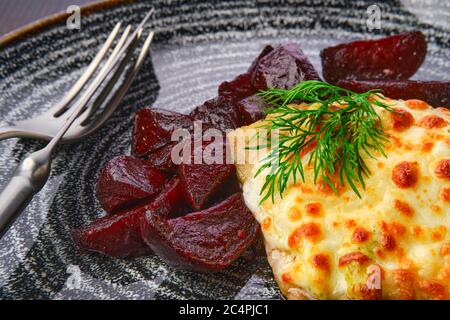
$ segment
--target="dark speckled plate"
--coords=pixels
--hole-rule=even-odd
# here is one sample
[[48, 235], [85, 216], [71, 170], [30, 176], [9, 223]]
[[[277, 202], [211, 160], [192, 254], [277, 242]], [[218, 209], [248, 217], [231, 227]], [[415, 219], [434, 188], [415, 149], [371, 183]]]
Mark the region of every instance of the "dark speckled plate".
[[[82, 254], [74, 246], [69, 235], [72, 228], [86, 224], [102, 215], [94, 195], [94, 185], [102, 164], [111, 157], [128, 153], [133, 114], [140, 108], [148, 106], [161, 107], [186, 112], [206, 99], [214, 96], [219, 83], [245, 70], [264, 44], [295, 40], [320, 70], [319, 48], [345, 41], [420, 29], [426, 34], [429, 44], [426, 62], [414, 78], [424, 79], [448, 79], [450, 72], [449, 45], [450, 23], [450, 5], [449, 1], [378, 1], [381, 12], [381, 29], [369, 31], [366, 25], [367, 9], [374, 1], [313, 0], [307, 1], [260, 0], [204, 1], [139, 1], [131, 4], [118, 0], [83, 11], [81, 30], [68, 30], [63, 16], [44, 21], [0, 40], [0, 126], [11, 120], [32, 117], [50, 106], [62, 96], [91, 60], [118, 19], [135, 25], [152, 5], [158, 10], [151, 26], [157, 31], [156, 41], [142, 71], [116, 112], [103, 128], [82, 142], [60, 147], [49, 182], [0, 243], [0, 298], [7, 299], [237, 299], [281, 299], [265, 258], [250, 261], [242, 258], [226, 271], [215, 274], [198, 274], [171, 269], [155, 256], [129, 261], [108, 258], [95, 254]], [[43, 146], [42, 142], [12, 139], [0, 142], [0, 184], [4, 183], [13, 169], [25, 155]]]

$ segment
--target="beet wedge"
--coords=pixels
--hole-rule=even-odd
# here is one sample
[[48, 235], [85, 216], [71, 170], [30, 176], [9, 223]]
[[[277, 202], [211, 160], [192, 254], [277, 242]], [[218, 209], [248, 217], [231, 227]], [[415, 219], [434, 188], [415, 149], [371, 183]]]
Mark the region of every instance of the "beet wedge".
[[277, 47], [261, 59], [254, 68], [252, 75], [252, 84], [257, 90], [256, 92], [270, 88], [287, 89], [291, 88], [300, 82], [306, 80], [320, 80], [320, 77], [311, 63], [300, 48], [295, 43], [287, 43]]
[[225, 132], [228, 130], [235, 129], [245, 125], [248, 125], [263, 118], [264, 116], [263, 110], [268, 107], [263, 98], [256, 95], [252, 95], [241, 100], [233, 102], [224, 98], [220, 97], [206, 101], [204, 104], [194, 109], [190, 115], [194, 118]]
[[225, 200], [236, 193], [241, 192], [242, 192], [238, 179], [236, 174], [233, 173], [221, 186], [218, 193], [217, 191], [208, 202], [208, 207], [213, 206]]
[[160, 170], [171, 174], [175, 174], [178, 172], [178, 168], [176, 164], [172, 160], [171, 155], [172, 149], [177, 143], [172, 143], [158, 149], [144, 157], [147, 162], [150, 166], [154, 167]]
[[273, 51], [274, 49], [275, 48], [271, 45], [266, 45], [255, 60], [252, 63], [247, 72], [249, 74], [253, 74], [262, 58], [263, 58]]
[[241, 126], [249, 125], [255, 122], [264, 118], [264, 110], [269, 107], [269, 106], [262, 97], [255, 95], [246, 98], [237, 103], [237, 107], [241, 115], [241, 123], [240, 121]]
[[172, 134], [175, 129], [186, 129], [192, 132], [194, 119], [187, 115], [160, 109], [143, 109], [136, 112], [132, 146], [132, 153], [134, 156], [141, 157], [145, 156], [171, 143]]
[[236, 193], [221, 203], [204, 211], [193, 213], [174, 219], [166, 219], [160, 216], [147, 212], [141, 222], [142, 237], [152, 250], [160, 257], [170, 265], [196, 271], [219, 271], [227, 267], [241, 255], [247, 248], [253, 244], [258, 235], [259, 229], [258, 224], [245, 204], [241, 193]]
[[97, 182], [96, 189], [96, 195], [103, 209], [110, 214], [129, 207], [135, 205], [145, 199], [148, 200], [154, 197], [160, 192], [167, 180], [166, 175], [161, 171], [150, 166], [146, 161], [129, 156], [118, 156], [107, 162], [102, 171]]
[[268, 44], [262, 51], [259, 55], [252, 63], [247, 72], [237, 76], [236, 78], [230, 81], [226, 81], [220, 84], [218, 91], [219, 97], [224, 98], [233, 102], [241, 100], [257, 93], [257, 89], [253, 85], [251, 80], [253, 73], [257, 66], [260, 60], [272, 51], [273, 51], [273, 47]]
[[152, 212], [152, 215], [158, 215], [166, 217], [175, 217], [184, 212], [187, 207], [181, 192], [181, 185], [179, 179], [173, 179], [168, 184], [164, 190], [159, 196], [149, 203], [140, 205], [134, 208], [119, 212], [115, 215], [103, 217], [86, 226], [73, 230], [72, 235], [75, 243], [82, 249], [118, 258], [134, 258], [149, 254], [151, 251], [147, 245], [143, 242], [140, 232], [140, 221], [146, 212]]
[[304, 80], [320, 80], [319, 76], [314, 68], [302, 51], [294, 43], [288, 43], [274, 48], [270, 46], [265, 47], [259, 56], [252, 64], [246, 73], [240, 75], [230, 82], [223, 82], [219, 88], [219, 97], [207, 101], [193, 110], [190, 115], [194, 118], [210, 124], [214, 127], [224, 131], [237, 128], [243, 125], [251, 124], [251, 118], [258, 118], [262, 116], [261, 112], [256, 110], [246, 109], [247, 107], [258, 108], [261, 101], [257, 102], [256, 97], [249, 101], [244, 99], [253, 96], [261, 90], [265, 90], [270, 87], [284, 89], [290, 88]]
[[218, 91], [218, 96], [227, 100], [234, 102], [255, 94], [257, 90], [255, 88], [251, 82], [251, 74], [247, 73], [242, 74], [230, 81], [226, 81], [220, 84]]
[[[227, 164], [227, 146], [225, 141], [214, 141], [211, 143], [198, 141], [199, 146], [197, 147], [202, 153], [198, 160], [193, 153], [197, 152], [192, 148], [190, 156], [190, 163], [182, 163], [179, 167], [179, 173], [183, 188], [183, 192], [187, 201], [193, 210], [199, 210], [203, 209], [209, 204], [213, 198], [221, 189], [230, 177], [235, 174], [235, 168], [233, 164]], [[194, 140], [194, 146], [197, 144]]]
[[450, 109], [450, 81], [425, 81], [403, 80], [393, 80], [385, 81], [379, 80], [367, 81], [345, 80], [341, 80], [336, 84], [340, 87], [359, 93], [363, 93], [369, 91], [369, 90], [380, 89], [385, 96], [394, 99], [417, 99], [422, 100], [435, 107], [445, 107]]
[[416, 31], [375, 40], [357, 41], [326, 48], [321, 53], [323, 75], [326, 81], [335, 84], [340, 80], [404, 80], [409, 78], [414, 75], [425, 59], [427, 48], [427, 44], [424, 36], [420, 31]]
[[238, 108], [236, 104], [222, 97], [218, 97], [207, 101], [193, 110], [190, 115], [194, 118], [212, 126], [212, 127], [223, 131], [224, 132], [231, 129], [235, 129], [241, 126], [241, 116]]

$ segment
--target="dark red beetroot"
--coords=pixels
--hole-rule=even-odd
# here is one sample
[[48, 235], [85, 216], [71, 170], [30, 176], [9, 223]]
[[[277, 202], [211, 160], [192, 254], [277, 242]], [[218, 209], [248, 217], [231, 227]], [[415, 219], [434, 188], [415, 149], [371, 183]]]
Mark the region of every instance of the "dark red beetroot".
[[143, 238], [150, 248], [170, 265], [187, 269], [201, 271], [219, 271], [227, 267], [243, 253], [255, 241], [260, 227], [246, 206], [241, 193], [237, 193], [219, 204], [204, 211], [189, 214], [179, 218], [169, 220], [157, 215], [147, 212], [141, 222], [141, 230]]
[[170, 173], [177, 173], [177, 166], [173, 162], [171, 158], [171, 153], [172, 149], [176, 143], [171, 143], [145, 156], [145, 158], [150, 165], [163, 171]]
[[222, 185], [220, 188], [220, 192], [216, 192], [209, 201], [209, 205], [207, 206], [212, 206], [221, 202], [238, 192], [242, 192], [237, 176], [234, 172]]
[[253, 95], [261, 90], [265, 90], [269, 87], [280, 88], [289, 88], [304, 80], [320, 80], [320, 78], [312, 65], [304, 54], [295, 44], [290, 43], [278, 46], [274, 49], [270, 46], [265, 47], [260, 55], [252, 64], [247, 73], [240, 75], [232, 81], [222, 83], [219, 89], [219, 97], [207, 101], [202, 105], [194, 109], [190, 115], [196, 119], [209, 123], [214, 127], [224, 131], [230, 129], [235, 129], [243, 125], [250, 124], [251, 119], [259, 119], [262, 115], [259, 111], [263, 106], [257, 98], [253, 98], [249, 100], [240, 101]]
[[245, 73], [238, 76], [231, 81], [226, 81], [221, 83], [218, 90], [219, 97], [224, 98], [231, 101], [238, 101], [244, 98], [255, 94], [257, 90], [254, 87], [251, 82], [251, 74]]
[[247, 73], [252, 74], [256, 69], [260, 60], [266, 56], [274, 50], [274, 48], [270, 45], [266, 45], [268, 46], [265, 46], [259, 55], [252, 63], [247, 72]]
[[141, 157], [147, 155], [167, 145], [171, 142], [171, 136], [174, 129], [185, 129], [192, 130], [193, 126], [193, 120], [190, 116], [178, 113], [160, 109], [142, 109], [136, 113], [132, 147], [132, 152], [134, 156]]
[[263, 110], [268, 106], [261, 97], [254, 95], [255, 96], [248, 97], [238, 102], [234, 102], [220, 97], [206, 101], [204, 104], [194, 109], [190, 115], [196, 119], [212, 125], [211, 126], [220, 130], [225, 131], [238, 128], [245, 125], [248, 125], [264, 117]]
[[254, 69], [252, 77], [252, 85], [258, 90], [266, 90], [269, 88], [287, 89], [292, 87], [304, 80], [320, 80], [320, 78], [313, 66], [300, 48], [296, 44], [288, 43], [279, 46], [262, 58]]
[[228, 100], [236, 102], [257, 93], [257, 89], [252, 85], [251, 81], [252, 75], [256, 67], [261, 59], [272, 51], [273, 51], [273, 47], [269, 45], [264, 48], [260, 54], [253, 62], [247, 72], [238, 76], [231, 81], [225, 81], [220, 85], [218, 90], [219, 96]]
[[203, 104], [195, 109], [189, 114], [194, 118], [209, 124], [213, 127], [218, 129], [224, 131], [237, 128], [241, 126], [241, 117], [238, 109], [236, 104], [224, 98], [219, 97], [207, 101]]
[[241, 115], [241, 126], [248, 125], [257, 121], [264, 117], [264, 111], [269, 105], [265, 102], [263, 98], [255, 95], [241, 100], [238, 104], [238, 109]]
[[359, 80], [396, 80], [407, 79], [415, 73], [424, 61], [427, 49], [427, 44], [424, 36], [420, 31], [387, 37], [376, 40], [358, 41], [327, 48], [322, 50], [321, 54], [324, 78], [331, 83], [336, 83], [340, 80], [352, 79]]
[[107, 162], [103, 169], [97, 182], [96, 191], [96, 195], [103, 209], [109, 213], [113, 213], [136, 204], [145, 199], [149, 199], [157, 195], [163, 187], [167, 180], [166, 175], [161, 171], [150, 166], [146, 161], [129, 156], [118, 156]]
[[226, 160], [227, 150], [226, 144], [222, 141], [218, 142], [214, 141], [212, 143], [208, 142], [202, 142], [200, 139], [199, 143], [202, 148], [198, 151], [204, 155], [197, 160], [197, 165], [194, 153], [196, 152], [194, 146], [190, 155], [191, 160], [190, 164], [181, 163], [179, 167], [180, 178], [183, 186], [183, 192], [187, 201], [193, 210], [200, 210], [205, 208], [228, 180], [235, 172], [235, 168], [233, 164], [227, 164]]
[[359, 93], [367, 92], [367, 91], [375, 89], [381, 89], [383, 94], [387, 97], [395, 99], [420, 99], [435, 107], [443, 107], [450, 108], [450, 82], [438, 81], [424, 81], [402, 80], [396, 80], [384, 81], [380, 80], [370, 81], [342, 80], [337, 83], [338, 86]]
[[74, 230], [72, 234], [75, 243], [82, 249], [120, 258], [130, 258], [142, 256], [147, 254], [151, 251], [143, 241], [140, 234], [140, 221], [146, 212], [150, 212], [154, 215], [158, 215], [166, 217], [172, 217], [177, 215], [185, 210], [186, 206], [181, 190], [181, 181], [177, 178], [170, 181], [162, 193], [151, 202], [113, 215], [98, 219], [91, 224]]

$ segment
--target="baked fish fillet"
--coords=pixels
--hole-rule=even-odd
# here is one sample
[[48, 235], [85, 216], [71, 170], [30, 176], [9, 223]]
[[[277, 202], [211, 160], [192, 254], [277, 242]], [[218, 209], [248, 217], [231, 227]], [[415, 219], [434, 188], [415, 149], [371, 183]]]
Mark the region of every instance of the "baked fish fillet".
[[[290, 299], [450, 299], [450, 277], [450, 113], [447, 109], [418, 104], [413, 101], [391, 100], [386, 98], [385, 102], [394, 108], [404, 112], [400, 116], [375, 107], [390, 138], [386, 148], [387, 157], [364, 158], [372, 174], [365, 179], [366, 189], [361, 191], [361, 199], [347, 186], [340, 188], [337, 194], [320, 184], [313, 185], [312, 168], [307, 166], [308, 150], [304, 150], [305, 182], [292, 183], [282, 197], [276, 196], [274, 203], [269, 199], [260, 205], [260, 193], [265, 177], [264, 173], [255, 177], [258, 164], [268, 150], [249, 150], [245, 147], [257, 143], [254, 134], [260, 129], [262, 121], [235, 130], [229, 136], [240, 181], [242, 185], [246, 203], [261, 226], [264, 238], [267, 256], [275, 278], [284, 296]], [[298, 108], [310, 108], [315, 106], [297, 105]]]

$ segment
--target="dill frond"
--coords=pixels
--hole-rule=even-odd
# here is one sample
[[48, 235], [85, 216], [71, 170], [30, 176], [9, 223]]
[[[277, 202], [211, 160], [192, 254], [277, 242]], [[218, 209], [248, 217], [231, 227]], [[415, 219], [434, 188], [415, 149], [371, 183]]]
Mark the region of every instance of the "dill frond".
[[[368, 177], [371, 173], [364, 160], [363, 155], [374, 158], [377, 153], [386, 156], [384, 148], [388, 138], [382, 127], [381, 119], [374, 109], [374, 104], [393, 113], [391, 108], [380, 101], [368, 99], [373, 95], [377, 95], [379, 91], [373, 90], [360, 94], [332, 85], [314, 80], [301, 82], [291, 89], [269, 89], [258, 94], [274, 107], [265, 109], [266, 115], [273, 115], [267, 118], [262, 128], [268, 130], [269, 135], [276, 130], [279, 134], [279, 142], [277, 146], [273, 146], [269, 152], [262, 160], [255, 177], [268, 169], [268, 173], [261, 191], [261, 203], [270, 198], [273, 203], [276, 192], [281, 196], [288, 186], [288, 182], [292, 177], [294, 184], [300, 179], [304, 182], [305, 178], [304, 169], [300, 152], [310, 144], [316, 144], [311, 152], [307, 163], [312, 166], [314, 173], [314, 183], [320, 181], [329, 185], [331, 189], [337, 192], [333, 177], [338, 176], [342, 187], [347, 183], [357, 195], [361, 197], [359, 189], [365, 189], [364, 178]], [[288, 105], [294, 101], [319, 104], [319, 108], [305, 109], [298, 109]]]

